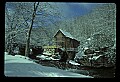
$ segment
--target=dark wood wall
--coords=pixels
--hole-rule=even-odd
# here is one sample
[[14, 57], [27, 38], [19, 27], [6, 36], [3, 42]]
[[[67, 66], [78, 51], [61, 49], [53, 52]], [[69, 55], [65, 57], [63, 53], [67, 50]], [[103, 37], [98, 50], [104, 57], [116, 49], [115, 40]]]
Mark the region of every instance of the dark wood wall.
[[77, 40], [69, 38], [70, 37], [66, 37], [60, 32], [59, 31], [55, 37], [54, 36], [55, 40], [57, 46], [58, 45], [65, 48], [77, 48], [79, 45], [80, 44]]

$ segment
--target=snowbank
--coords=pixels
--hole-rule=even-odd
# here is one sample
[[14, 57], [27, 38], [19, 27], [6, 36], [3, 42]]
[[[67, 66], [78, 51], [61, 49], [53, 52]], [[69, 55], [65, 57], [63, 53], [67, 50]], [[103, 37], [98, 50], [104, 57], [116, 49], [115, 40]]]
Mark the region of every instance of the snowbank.
[[53, 54], [48, 52], [43, 52], [43, 54], [50, 56]]
[[38, 56], [35, 56], [41, 59], [42, 60], [50, 60], [52, 59], [48, 56], [42, 55]]
[[41, 56], [35, 56], [41, 59], [42, 60], [60, 60], [60, 58], [55, 58], [43, 55], [39, 55]]
[[4, 52], [5, 55], [8, 55], [8, 52]]
[[4, 72], [5, 76], [12, 77], [70, 77], [74, 78], [72, 77], [79, 78], [93, 78], [93, 77], [80, 74], [74, 73], [59, 69], [52, 67], [48, 67], [40, 65], [34, 62], [27, 59], [25, 59], [25, 57], [19, 55], [13, 56], [9, 55], [5, 55], [5, 68]]
[[[11, 55], [5, 55], [4, 59], [5, 61], [5, 63], [35, 63], [31, 60], [30, 59], [30, 58], [24, 56], [18, 55], [13, 56]], [[25, 58], [26, 58], [26, 59], [25, 60]]]

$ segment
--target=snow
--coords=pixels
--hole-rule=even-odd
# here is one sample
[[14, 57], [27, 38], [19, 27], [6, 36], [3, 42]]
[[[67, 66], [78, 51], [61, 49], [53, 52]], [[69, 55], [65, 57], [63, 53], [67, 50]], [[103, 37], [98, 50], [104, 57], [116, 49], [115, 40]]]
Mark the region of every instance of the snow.
[[69, 63], [73, 65], [79, 65], [81, 64], [74, 62], [76, 61], [70, 60]]
[[59, 69], [52, 67], [43, 66], [36, 63], [27, 59], [25, 59], [25, 57], [18, 55], [14, 56], [5, 54], [5, 56], [4, 54], [5, 57], [4, 61], [5, 59], [4, 68], [5, 68], [4, 72], [5, 76], [12, 77], [70, 77], [75, 78], [73, 77], [78, 78], [93, 78], [93, 77], [80, 74], [74, 73], [67, 71]]
[[43, 52], [43, 54], [48, 55], [52, 55], [52, 53], [47, 52]]
[[[32, 61], [30, 61], [30, 58], [24, 56], [18, 55], [13, 56], [9, 55], [5, 55], [5, 63], [35, 63]], [[26, 58], [26, 59], [25, 60], [25, 58]]]
[[94, 56], [91, 58], [88, 59], [90, 60], [96, 60], [103, 55], [98, 55], [100, 56]]
[[86, 47], [83, 49], [86, 50], [90, 48]]
[[50, 56], [51, 60], [60, 60], [60, 58], [58, 59], [51, 57]]
[[72, 35], [71, 34], [60, 29], [60, 30], [65, 36], [70, 38], [73, 39], [74, 39]]
[[76, 52], [75, 59], [78, 58], [83, 58], [81, 57], [85, 54], [84, 53], [81, 49], [77, 54]]
[[39, 55], [41, 56], [36, 56], [42, 60], [60, 60], [60, 57], [59, 59], [55, 59], [55, 58], [43, 55]]
[[50, 57], [43, 55], [39, 55], [41, 56], [36, 56], [42, 60], [51, 60]]
[[78, 40], [71, 35], [71, 34], [60, 29], [60, 30], [65, 36], [70, 38], [73, 39]]
[[90, 38], [86, 39], [90, 41], [92, 39]]
[[4, 52], [5, 55], [8, 55], [8, 52]]
[[65, 48], [59, 48], [63, 51], [65, 51]]

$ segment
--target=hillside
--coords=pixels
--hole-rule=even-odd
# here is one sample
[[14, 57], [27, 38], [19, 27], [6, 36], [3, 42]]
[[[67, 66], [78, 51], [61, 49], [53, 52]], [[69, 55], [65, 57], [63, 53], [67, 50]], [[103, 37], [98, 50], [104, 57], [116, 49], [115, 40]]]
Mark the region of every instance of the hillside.
[[[34, 28], [32, 29], [31, 38], [31, 43], [35, 45], [39, 45], [38, 44], [43, 46], [44, 45], [52, 45], [53, 43], [53, 38], [54, 34], [59, 30], [57, 29], [61, 29], [67, 32], [68, 32], [73, 35], [73, 37], [77, 38], [81, 43], [82, 45], [86, 40], [86, 39], [90, 37], [96, 33], [102, 33], [106, 35], [112, 39], [110, 40], [113, 40], [114, 41], [116, 37], [115, 38], [116, 34], [116, 5], [113, 3], [109, 3], [111, 4], [104, 4], [101, 6], [99, 6], [95, 8], [89, 13], [87, 15], [79, 16], [78, 17], [69, 19], [62, 21], [55, 22], [55, 23], [48, 26], [49, 27], [44, 27]], [[19, 33], [16, 28], [16, 31], [15, 29], [17, 35], [15, 36], [17, 37], [15, 41], [19, 41], [21, 43], [25, 43], [26, 39], [26, 34], [28, 30], [25, 28], [17, 28], [19, 29]], [[5, 37], [7, 38], [10, 31], [6, 30]], [[7, 27], [6, 29], [8, 29]]]
[[76, 38], [82, 42], [83, 42], [88, 38], [92, 36], [93, 34], [98, 33], [103, 33], [110, 36], [113, 40], [115, 38], [116, 34], [116, 8], [115, 4], [111, 4], [113, 3], [109, 4], [105, 4], [102, 6], [100, 6], [92, 10], [93, 11], [89, 13], [89, 14], [81, 16], [75, 18], [70, 20], [66, 20], [64, 21], [58, 22], [54, 25], [52, 25], [49, 27], [53, 30], [49, 30], [52, 32], [53, 35], [58, 29], [62, 29], [70, 33]]

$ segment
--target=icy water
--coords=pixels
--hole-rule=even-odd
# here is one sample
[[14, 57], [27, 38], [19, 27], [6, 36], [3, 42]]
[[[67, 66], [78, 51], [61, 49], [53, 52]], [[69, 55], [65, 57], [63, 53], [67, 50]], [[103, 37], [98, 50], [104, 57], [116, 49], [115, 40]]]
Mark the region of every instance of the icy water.
[[85, 67], [81, 67], [81, 70], [85, 70], [89, 72], [89, 75], [93, 76], [95, 78], [114, 78], [115, 76], [115, 68], [111, 67], [105, 68], [106, 67], [97, 68]]
[[82, 74], [87, 75], [93, 76], [95, 78], [114, 78], [115, 76], [115, 68], [111, 67], [107, 68], [103, 67], [99, 68], [88, 67], [82, 66], [75, 66], [64, 63], [66, 62], [52, 61], [38, 61], [40, 62], [36, 62], [38, 63], [45, 66], [55, 67], [60, 69], [67, 70], [73, 72]]

